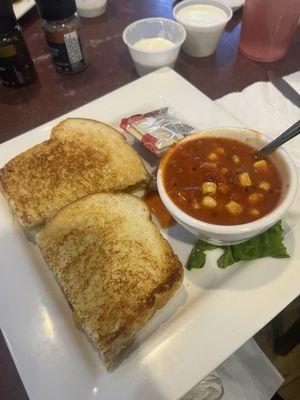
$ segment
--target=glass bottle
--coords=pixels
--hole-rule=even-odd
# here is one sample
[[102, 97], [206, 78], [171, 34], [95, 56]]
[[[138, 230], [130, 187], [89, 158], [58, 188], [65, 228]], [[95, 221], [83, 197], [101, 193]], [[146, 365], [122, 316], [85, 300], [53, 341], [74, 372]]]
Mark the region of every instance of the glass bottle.
[[25, 42], [22, 35], [21, 28], [16, 19], [13, 9], [11, 0], [1, 0], [0, 13], [0, 77], [4, 85], [11, 87], [19, 87], [30, 83], [36, 80], [37, 77], [32, 60], [30, 56]]

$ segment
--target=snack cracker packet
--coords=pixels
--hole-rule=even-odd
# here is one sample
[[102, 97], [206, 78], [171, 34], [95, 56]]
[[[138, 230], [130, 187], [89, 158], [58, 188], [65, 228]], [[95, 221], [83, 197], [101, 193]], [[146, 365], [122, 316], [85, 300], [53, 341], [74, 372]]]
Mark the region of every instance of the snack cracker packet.
[[121, 120], [120, 127], [134, 137], [153, 153], [159, 157], [174, 143], [178, 141], [194, 130], [194, 128], [187, 124], [179, 120], [171, 114], [168, 107], [164, 107], [144, 114], [139, 114], [124, 118]]

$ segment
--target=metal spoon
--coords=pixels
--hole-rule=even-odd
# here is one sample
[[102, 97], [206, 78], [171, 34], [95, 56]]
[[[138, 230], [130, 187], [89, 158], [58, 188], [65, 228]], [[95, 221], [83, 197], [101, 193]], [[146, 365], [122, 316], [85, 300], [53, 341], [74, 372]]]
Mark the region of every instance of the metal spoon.
[[269, 154], [285, 143], [299, 134], [300, 134], [300, 120], [297, 121], [297, 122], [290, 127], [279, 136], [267, 145], [260, 150], [258, 151], [258, 155], [261, 156], [265, 156]]

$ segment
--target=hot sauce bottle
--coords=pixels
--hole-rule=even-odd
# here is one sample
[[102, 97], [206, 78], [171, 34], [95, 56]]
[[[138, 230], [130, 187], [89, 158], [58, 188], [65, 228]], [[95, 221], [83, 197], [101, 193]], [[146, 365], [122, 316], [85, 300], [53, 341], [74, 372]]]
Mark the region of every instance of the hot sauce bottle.
[[1, 0], [0, 5], [0, 77], [4, 85], [12, 87], [19, 87], [32, 82], [37, 78], [33, 63], [22, 35], [21, 29], [16, 19], [13, 9], [11, 0]]
[[81, 28], [80, 19], [76, 12], [76, 5], [75, 0], [37, 0], [37, 2], [42, 19], [42, 25], [49, 48], [53, 62], [57, 71], [63, 73], [75, 73], [81, 71], [86, 68], [87, 64], [86, 58], [81, 35]]

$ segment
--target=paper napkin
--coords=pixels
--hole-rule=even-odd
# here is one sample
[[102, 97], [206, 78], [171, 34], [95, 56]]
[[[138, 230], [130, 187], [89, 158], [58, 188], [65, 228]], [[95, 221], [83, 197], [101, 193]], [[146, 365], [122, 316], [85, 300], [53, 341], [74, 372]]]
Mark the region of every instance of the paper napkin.
[[[300, 109], [280, 93], [271, 82], [258, 82], [245, 88], [242, 92], [231, 93], [215, 101], [218, 105], [242, 123], [244, 127], [258, 131], [274, 138], [280, 134], [290, 126], [300, 119]], [[300, 168], [300, 135], [284, 145], [296, 163]], [[283, 78], [300, 94], [300, 70]]]

